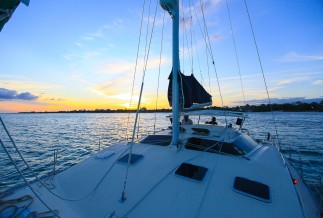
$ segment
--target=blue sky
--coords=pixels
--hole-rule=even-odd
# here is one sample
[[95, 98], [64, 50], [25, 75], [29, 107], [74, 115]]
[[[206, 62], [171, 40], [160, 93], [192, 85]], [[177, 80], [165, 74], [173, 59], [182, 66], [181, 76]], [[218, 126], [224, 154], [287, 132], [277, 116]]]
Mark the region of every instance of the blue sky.
[[[20, 4], [9, 22], [5, 26], [0, 34], [0, 112], [35, 111], [47, 111], [106, 108], [124, 108], [129, 106], [133, 75], [135, 68], [138, 41], [140, 30], [141, 14], [144, 1], [109, 1], [97, 0], [93, 1], [59, 0], [53, 1], [45, 0], [39, 1], [31, 0], [29, 7]], [[277, 99], [286, 99], [321, 98], [323, 93], [323, 1], [319, 0], [297, 1], [263, 0], [261, 1], [247, 1], [269, 91], [271, 97]], [[225, 105], [243, 104], [243, 100], [238, 70], [236, 62], [226, 2], [222, 0], [204, 0], [204, 11], [220, 85]], [[266, 92], [244, 4], [241, 0], [228, 0], [229, 4], [239, 60], [246, 101], [252, 103], [266, 98]], [[144, 96], [142, 105], [151, 108], [155, 107], [159, 65], [161, 70], [158, 104], [160, 108], [168, 107], [166, 96], [168, 82], [167, 78], [171, 68], [171, 21], [169, 15], [165, 15], [163, 48], [160, 63], [160, 52], [164, 11], [158, 5], [145, 80]], [[213, 96], [214, 105], [221, 106], [219, 92], [213, 67], [206, 67], [211, 60], [206, 51], [204, 40], [193, 11], [193, 32], [195, 36], [193, 48], [188, 48], [191, 38], [189, 1], [185, 0], [181, 8], [184, 21], [181, 17], [180, 40], [180, 54], [182, 71], [186, 74], [192, 73], [191, 55], [193, 58], [193, 72], [197, 78]], [[151, 13], [148, 17], [149, 0], [146, 0], [134, 95], [134, 103], [137, 99], [143, 71], [147, 24], [149, 33], [147, 38], [149, 39], [155, 7], [158, 1], [151, 1]], [[202, 24], [201, 10], [198, 1], [191, 1]]]

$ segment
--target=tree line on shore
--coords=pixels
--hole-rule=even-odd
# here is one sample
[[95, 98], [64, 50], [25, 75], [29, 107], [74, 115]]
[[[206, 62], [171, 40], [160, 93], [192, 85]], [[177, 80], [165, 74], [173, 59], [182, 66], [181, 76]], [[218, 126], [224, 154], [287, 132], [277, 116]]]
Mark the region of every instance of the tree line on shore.
[[232, 110], [237, 111], [241, 111], [262, 112], [278, 111], [289, 112], [323, 112], [323, 100], [318, 103], [316, 102], [309, 103], [297, 102], [293, 103], [277, 104], [270, 104], [250, 105], [248, 104], [244, 106], [238, 106], [231, 108], [228, 109]]
[[[307, 103], [300, 102], [280, 104], [270, 104], [250, 105], [248, 104], [244, 106], [240, 106], [228, 107], [229, 106], [221, 107], [213, 106], [212, 109], [221, 110], [239, 111], [258, 112], [282, 111], [285, 112], [323, 112], [323, 100], [318, 103], [317, 102]], [[50, 112], [20, 112], [23, 113], [121, 113], [136, 112], [136, 109], [115, 109], [117, 110], [109, 109], [101, 109], [89, 110], [83, 109], [81, 110], [62, 111]], [[144, 107], [140, 111], [146, 113], [153, 112], [171, 112], [171, 109], [148, 109]]]

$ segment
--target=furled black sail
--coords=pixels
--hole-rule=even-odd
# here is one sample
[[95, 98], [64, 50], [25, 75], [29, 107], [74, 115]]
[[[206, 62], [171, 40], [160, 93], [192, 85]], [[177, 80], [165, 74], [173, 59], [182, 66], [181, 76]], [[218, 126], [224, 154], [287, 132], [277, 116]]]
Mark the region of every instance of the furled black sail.
[[15, 10], [21, 2], [28, 6], [30, 0], [0, 0], [0, 33], [5, 24], [6, 24], [13, 14]]
[[[179, 79], [178, 77], [179, 85], [179, 95], [180, 107], [185, 110], [192, 109], [197, 107], [201, 107], [205, 106], [212, 105], [212, 97], [202, 86], [196, 79], [193, 74], [188, 76], [185, 75], [180, 72], [179, 73]], [[172, 71], [171, 73], [168, 79], [169, 79], [168, 94], [168, 100], [171, 107], [172, 105]]]

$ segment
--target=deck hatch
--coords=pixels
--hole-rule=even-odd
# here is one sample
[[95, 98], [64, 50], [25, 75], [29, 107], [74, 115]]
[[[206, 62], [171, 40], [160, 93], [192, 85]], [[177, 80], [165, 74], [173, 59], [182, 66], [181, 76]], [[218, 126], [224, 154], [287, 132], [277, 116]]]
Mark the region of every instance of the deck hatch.
[[163, 146], [167, 146], [171, 144], [172, 136], [173, 135], [150, 135], [144, 138], [144, 139], [139, 142], [145, 144], [150, 144]]
[[202, 128], [192, 128], [193, 132], [194, 130], [193, 134], [197, 135], [201, 135], [206, 136], [210, 134], [210, 131], [208, 129]]
[[[131, 154], [130, 164], [133, 164], [137, 162], [144, 157], [142, 156], [144, 155], [135, 154]], [[122, 163], [126, 163], [126, 164], [128, 163], [129, 153], [125, 155], [118, 160], [118, 162]]]
[[234, 191], [238, 193], [264, 202], [269, 203], [271, 202], [270, 191], [269, 186], [259, 182], [254, 181], [244, 178], [240, 177], [236, 177], [234, 182], [233, 189]]
[[202, 181], [208, 169], [204, 167], [191, 164], [187, 163], [182, 163], [177, 169], [175, 172], [176, 175], [187, 178], [197, 181]]

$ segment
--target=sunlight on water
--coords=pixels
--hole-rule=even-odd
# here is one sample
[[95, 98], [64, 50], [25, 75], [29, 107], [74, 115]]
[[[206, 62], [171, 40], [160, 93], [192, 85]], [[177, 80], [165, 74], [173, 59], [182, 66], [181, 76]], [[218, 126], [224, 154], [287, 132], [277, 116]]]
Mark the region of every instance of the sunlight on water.
[[[35, 172], [40, 176], [45, 176], [53, 170], [54, 149], [58, 149], [58, 156], [56, 168], [57, 171], [63, 171], [91, 155], [99, 150], [99, 144], [102, 149], [114, 143], [126, 140], [128, 114], [124, 113], [112, 113], [102, 114], [90, 113], [70, 114], [5, 114], [1, 115], [12, 137], [15, 141], [20, 151]], [[304, 155], [305, 159], [309, 160], [322, 174], [323, 170], [323, 113], [289, 113], [275, 112], [275, 121], [278, 131], [279, 137], [282, 143], [283, 150], [287, 151], [291, 148], [300, 150]], [[264, 139], [269, 131], [273, 136], [275, 132], [271, 113], [249, 113], [250, 119], [246, 122], [244, 127], [249, 129], [252, 136], [259, 139]], [[0, 184], [0, 193], [18, 185], [23, 184], [23, 181], [18, 174], [1, 146], [0, 151], [0, 167], [1, 171]], [[135, 138], [137, 140], [146, 135], [153, 134], [155, 114], [152, 113], [140, 114], [140, 120]], [[14, 158], [21, 170], [25, 173], [27, 177], [31, 177], [31, 173], [27, 169], [9, 142], [9, 139], [1, 127], [0, 136]], [[170, 124], [169, 119], [166, 117], [167, 113], [158, 113], [156, 116], [157, 120], [155, 128], [157, 132], [167, 128]], [[131, 137], [133, 127], [133, 123], [135, 114], [130, 114], [128, 128], [128, 136]], [[312, 174], [309, 170], [305, 168], [305, 173]], [[217, 119], [220, 123], [224, 124], [224, 120]], [[203, 118], [200, 122], [204, 122], [207, 120]], [[230, 120], [231, 123], [235, 123], [235, 120]]]

